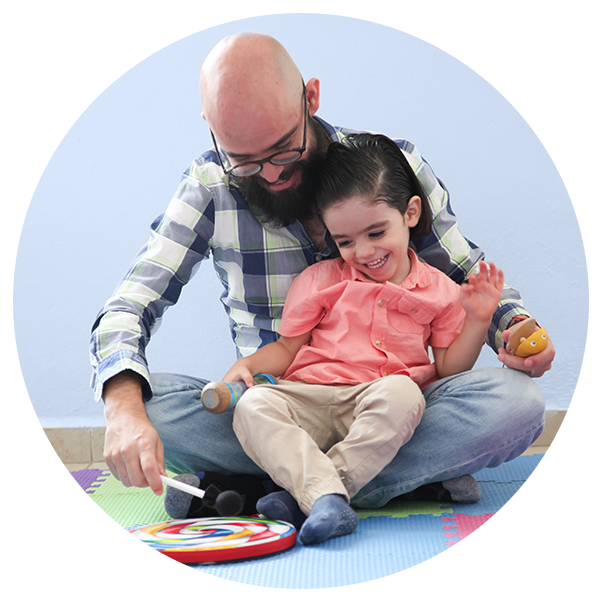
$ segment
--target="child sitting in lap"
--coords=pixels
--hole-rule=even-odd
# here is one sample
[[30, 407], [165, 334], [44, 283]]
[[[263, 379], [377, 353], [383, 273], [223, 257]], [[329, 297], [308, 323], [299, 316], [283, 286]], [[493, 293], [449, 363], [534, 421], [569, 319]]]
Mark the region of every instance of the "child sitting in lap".
[[[249, 387], [255, 374], [267, 372], [280, 379], [277, 385], [250, 386], [235, 407], [233, 428], [246, 453], [284, 490], [262, 497], [256, 508], [268, 518], [289, 521], [299, 529], [299, 540], [306, 545], [354, 532], [359, 519], [350, 506], [351, 498], [392, 460], [400, 448], [410, 439], [426, 408], [421, 389], [435, 380], [471, 369], [479, 356], [491, 319], [501, 297], [504, 275], [492, 264], [481, 263], [480, 273], [461, 286], [436, 269], [420, 261], [409, 245], [411, 240], [430, 234], [431, 212], [426, 195], [399, 147], [385, 136], [359, 133], [343, 144], [333, 142], [328, 151], [317, 193], [317, 207], [328, 231], [340, 250], [340, 258], [324, 261], [306, 269], [294, 281], [287, 298], [279, 331], [280, 339], [237, 361], [224, 377], [224, 381], [245, 381]], [[431, 347], [435, 363], [431, 363], [427, 349]]]

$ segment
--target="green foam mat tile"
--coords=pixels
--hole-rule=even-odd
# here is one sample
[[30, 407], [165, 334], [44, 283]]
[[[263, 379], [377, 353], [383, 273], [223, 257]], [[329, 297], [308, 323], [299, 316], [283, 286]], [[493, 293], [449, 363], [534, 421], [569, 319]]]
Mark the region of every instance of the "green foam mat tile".
[[422, 515], [439, 516], [453, 511], [447, 504], [435, 502], [396, 500], [392, 500], [383, 507], [374, 509], [364, 509], [360, 508], [354, 509], [360, 519], [365, 519], [371, 517], [386, 517], [402, 518], [414, 515]]
[[120, 525], [126, 528], [141, 524], [163, 521], [170, 519], [164, 508], [164, 495], [156, 496], [150, 488], [124, 487], [114, 476], [110, 475], [94, 491], [90, 498], [112, 518]]
[[[157, 497], [149, 488], [124, 487], [114, 476], [110, 475], [97, 486], [91, 499], [117, 522], [125, 527], [170, 519], [164, 509], [164, 496]], [[372, 517], [389, 517], [402, 518], [414, 515], [423, 515], [438, 516], [452, 512], [452, 509], [442, 503], [417, 501], [392, 500], [384, 507], [373, 509], [355, 509], [360, 519], [366, 519]], [[172, 477], [172, 473], [167, 474]]]

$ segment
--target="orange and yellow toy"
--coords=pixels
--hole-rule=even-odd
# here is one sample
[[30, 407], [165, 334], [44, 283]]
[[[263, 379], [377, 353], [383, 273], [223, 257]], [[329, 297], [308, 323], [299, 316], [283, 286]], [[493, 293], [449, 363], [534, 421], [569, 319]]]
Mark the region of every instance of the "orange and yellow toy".
[[548, 341], [548, 336], [547, 332], [544, 328], [540, 328], [532, 316], [516, 324], [511, 332], [508, 341], [506, 345], [506, 349], [509, 354], [521, 357], [526, 357], [540, 352], [546, 348]]

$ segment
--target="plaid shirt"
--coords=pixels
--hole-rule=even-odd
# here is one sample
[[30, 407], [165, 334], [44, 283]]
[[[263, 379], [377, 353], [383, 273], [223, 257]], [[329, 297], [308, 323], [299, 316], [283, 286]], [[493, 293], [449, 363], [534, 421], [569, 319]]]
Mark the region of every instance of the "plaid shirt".
[[[104, 382], [125, 369], [134, 370], [148, 382], [149, 372], [144, 352], [153, 330], [167, 308], [176, 303], [183, 288], [203, 260], [212, 256], [214, 268], [223, 286], [221, 300], [229, 318], [231, 334], [239, 356], [249, 355], [263, 345], [276, 340], [286, 295], [294, 278], [310, 264], [338, 255], [335, 245], [328, 235], [325, 249], [318, 251], [298, 221], [285, 228], [272, 228], [259, 222], [246, 202], [224, 174], [214, 151], [208, 151], [194, 161], [184, 174], [174, 197], [165, 212], [152, 223], [149, 241], [141, 249], [115, 293], [102, 308], [93, 326], [91, 343], [92, 381], [96, 399], [100, 400]], [[415, 242], [415, 248], [420, 258], [445, 273], [460, 285], [485, 254], [460, 233], [447, 190], [412, 144], [405, 140], [396, 140], [428, 194], [433, 213], [432, 234]], [[503, 344], [501, 333], [515, 314], [525, 314], [519, 294], [505, 285], [503, 296], [489, 329], [487, 343], [496, 350]], [[343, 141], [353, 130], [334, 127], [317, 118], [332, 141]], [[147, 400], [152, 393], [149, 384], [143, 390]]]

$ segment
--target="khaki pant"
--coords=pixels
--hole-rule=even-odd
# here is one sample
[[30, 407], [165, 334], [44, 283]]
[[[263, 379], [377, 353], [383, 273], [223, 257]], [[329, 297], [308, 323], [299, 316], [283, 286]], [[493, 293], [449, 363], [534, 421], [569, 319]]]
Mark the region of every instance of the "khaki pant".
[[343, 495], [348, 500], [381, 471], [395, 456], [399, 448], [409, 440], [421, 419], [425, 406], [425, 401], [418, 386], [407, 376], [395, 375], [354, 386], [320, 385], [283, 381], [276, 385], [258, 385], [248, 390], [237, 403], [234, 414], [233, 428], [246, 453], [280, 486], [292, 494], [305, 514], [309, 514], [313, 504], [322, 495], [334, 493]]

